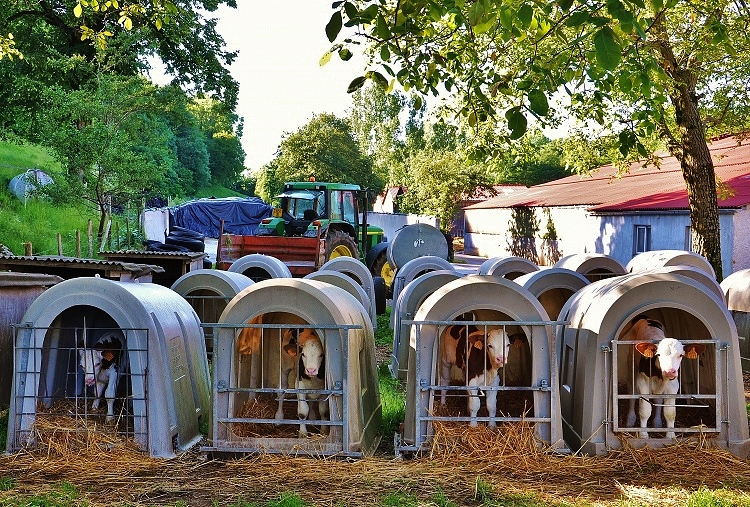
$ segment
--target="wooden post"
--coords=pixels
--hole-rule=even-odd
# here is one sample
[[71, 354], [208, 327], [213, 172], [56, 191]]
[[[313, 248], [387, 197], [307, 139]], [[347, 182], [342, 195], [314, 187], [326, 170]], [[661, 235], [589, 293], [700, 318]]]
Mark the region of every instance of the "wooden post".
[[81, 258], [81, 235], [79, 230], [76, 230], [76, 236], [75, 240], [76, 242], [75, 253], [77, 258]]
[[120, 250], [120, 242], [119, 225], [119, 221], [115, 221], [115, 231], [114, 235], [115, 239], [115, 248], [116, 250]]
[[57, 235], [57, 242], [58, 256], [63, 256], [63, 251], [62, 244], [61, 233], [58, 232]]
[[93, 258], [93, 238], [92, 225], [92, 221], [90, 218], [88, 221], [88, 258]]
[[216, 263], [217, 268], [222, 259], [221, 252], [222, 239], [224, 228], [224, 220], [220, 218], [220, 224], [218, 240], [217, 244]]
[[32, 256], [32, 244], [29, 240], [29, 242], [24, 243], [24, 247], [25, 251], [24, 255], [27, 256]]

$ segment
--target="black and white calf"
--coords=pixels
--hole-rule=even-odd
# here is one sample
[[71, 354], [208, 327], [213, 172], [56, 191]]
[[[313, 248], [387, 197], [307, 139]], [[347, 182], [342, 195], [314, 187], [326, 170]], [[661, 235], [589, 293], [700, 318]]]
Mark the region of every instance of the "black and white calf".
[[[282, 338], [281, 388], [286, 389], [290, 385], [299, 390], [321, 390], [325, 388], [325, 356], [323, 344], [312, 329], [290, 329], [285, 332]], [[317, 408], [321, 419], [328, 416], [328, 400], [315, 393], [297, 393], [297, 414], [300, 421], [307, 421], [311, 412], [307, 399], [318, 401]], [[276, 414], [276, 419], [283, 419], [283, 393], [279, 398], [278, 408]], [[306, 424], [302, 422], [299, 429], [299, 436], [305, 438], [308, 434]], [[324, 434], [327, 427], [324, 425]]]
[[114, 408], [118, 379], [118, 365], [124, 341], [122, 335], [117, 332], [107, 332], [90, 348], [79, 348], [79, 363], [84, 373], [85, 387], [94, 387], [94, 399], [91, 406], [93, 410], [98, 410], [103, 395], [107, 403], [107, 412], [106, 419], [108, 423], [114, 420]]
[[[644, 395], [675, 394], [679, 393], [679, 370], [683, 357], [695, 359], [706, 350], [704, 344], [692, 344], [685, 346], [677, 339], [665, 337], [662, 323], [642, 314], [633, 319], [631, 328], [621, 340], [638, 342], [629, 348], [628, 359], [629, 370], [628, 389], [634, 384], [636, 394]], [[675, 428], [676, 410], [674, 398], [653, 401], [641, 398], [638, 405], [638, 415], [641, 428], [645, 428], [652, 413], [652, 402], [655, 406], [654, 415], [654, 427], [663, 427], [662, 408], [667, 429], [666, 438], [675, 438], [675, 432], [669, 430]], [[627, 426], [634, 427], [636, 422], [635, 399], [630, 399]], [[639, 431], [639, 438], [649, 438], [648, 431]]]

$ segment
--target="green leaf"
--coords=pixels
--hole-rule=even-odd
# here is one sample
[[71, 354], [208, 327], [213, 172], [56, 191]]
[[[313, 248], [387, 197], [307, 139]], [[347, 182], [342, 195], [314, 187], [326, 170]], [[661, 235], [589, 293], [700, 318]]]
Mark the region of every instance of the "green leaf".
[[378, 37], [382, 39], [386, 39], [390, 38], [392, 34], [390, 30], [389, 26], [382, 14], [378, 14], [376, 28]]
[[74, 8], [73, 12], [75, 17], [78, 18], [80, 18], [82, 14], [82, 7], [80, 3], [78, 3]]
[[614, 34], [611, 28], [606, 26], [594, 34], [594, 44], [596, 51], [596, 60], [603, 68], [611, 71], [615, 69], [620, 62], [621, 58], [621, 49], [615, 38]]
[[387, 89], [389, 85], [388, 80], [379, 72], [375, 71], [371, 71], [366, 74], [368, 78], [372, 80], [379, 86], [383, 89]]
[[319, 61], [319, 66], [323, 66], [327, 64], [331, 59], [332, 55], [332, 51], [325, 52]]
[[501, 25], [507, 30], [510, 30], [512, 27], [512, 15], [509, 9], [499, 9], [499, 17]]
[[568, 12], [573, 4], [573, 0], [560, 0], [557, 2], [560, 8], [563, 12]]
[[390, 52], [387, 46], [383, 45], [380, 49], [380, 56], [381, 60], [385, 61], [389, 61], [390, 59]]
[[583, 24], [588, 20], [590, 16], [588, 12], [584, 11], [576, 11], [566, 20], [565, 25], [569, 27], [574, 27], [579, 26]]
[[527, 4], [523, 4], [518, 11], [518, 18], [522, 26], [526, 28], [530, 25], [533, 15], [533, 10], [531, 6]]
[[625, 74], [621, 74], [619, 77], [618, 83], [620, 91], [627, 94], [631, 91], [633, 84], [630, 75]]
[[343, 61], [347, 61], [352, 58], [352, 53], [349, 49], [344, 47], [339, 50], [338, 54], [341, 60]]
[[340, 11], [336, 11], [332, 16], [329, 21], [325, 28], [326, 34], [330, 42], [333, 42], [337, 37], [342, 27], [342, 17]]
[[415, 95], [413, 101], [413, 108], [418, 111], [422, 109], [423, 104], [422, 97], [419, 95]]
[[511, 131], [510, 138], [512, 140], [518, 139], [523, 136], [527, 129], [527, 119], [517, 106], [506, 111], [505, 116], [508, 122], [508, 127]]
[[530, 104], [530, 108], [532, 111], [540, 116], [546, 116], [549, 111], [549, 106], [547, 98], [545, 94], [541, 89], [535, 89], [530, 91], [527, 95]]
[[348, 18], [351, 20], [358, 17], [359, 13], [357, 9], [353, 4], [349, 2], [345, 2], [344, 5], [344, 10]]
[[360, 76], [351, 81], [347, 89], [347, 93], [352, 93], [357, 90], [361, 88], [363, 86], [367, 79], [365, 76]]

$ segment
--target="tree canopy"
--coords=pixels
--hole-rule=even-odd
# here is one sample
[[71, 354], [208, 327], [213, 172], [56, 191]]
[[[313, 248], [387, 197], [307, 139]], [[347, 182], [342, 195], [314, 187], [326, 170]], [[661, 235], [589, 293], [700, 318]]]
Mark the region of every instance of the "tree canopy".
[[[370, 62], [367, 72], [349, 85], [354, 90], [369, 79], [389, 88], [397, 84], [420, 95], [437, 95], [445, 90], [461, 99], [454, 113], [467, 125], [477, 126], [488, 121], [505, 139], [520, 139], [531, 122], [552, 125], [572, 116], [617, 136], [621, 162], [637, 159], [655, 160], [647, 142], [656, 135], [681, 163], [690, 203], [694, 250], [706, 256], [721, 279], [718, 211], [715, 176], [706, 140], [710, 135], [747, 129], [746, 113], [750, 102], [750, 63], [749, 12], [746, 2], [719, 0], [708, 3], [672, 0], [562, 0], [554, 3], [537, 0], [418, 0], [386, 1], [347, 0], [333, 2], [333, 14], [325, 30], [336, 51], [351, 51], [363, 43]], [[337, 41], [343, 25], [357, 28], [357, 34]], [[482, 157], [494, 154], [494, 146], [477, 146], [476, 155]]]

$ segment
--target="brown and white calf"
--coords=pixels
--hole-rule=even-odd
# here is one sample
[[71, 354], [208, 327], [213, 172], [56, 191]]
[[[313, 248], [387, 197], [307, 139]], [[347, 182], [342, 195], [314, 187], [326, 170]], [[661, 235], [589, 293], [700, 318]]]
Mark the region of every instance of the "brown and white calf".
[[[628, 390], [634, 384], [636, 394], [644, 395], [677, 394], [679, 390], [679, 370], [683, 357], [695, 359], [706, 350], [704, 344], [692, 344], [685, 346], [677, 339], [665, 337], [662, 323], [641, 314], [633, 319], [631, 329], [620, 340], [637, 342], [634, 346], [629, 347], [628, 360], [630, 376], [628, 380]], [[638, 413], [640, 428], [645, 428], [652, 413], [652, 402], [655, 406], [654, 415], [654, 427], [662, 427], [662, 407], [667, 429], [666, 438], [675, 438], [675, 432], [670, 430], [675, 427], [676, 411], [674, 398], [650, 400], [640, 398], [638, 406]], [[627, 427], [636, 427], [635, 399], [630, 399], [627, 421]], [[648, 431], [639, 431], [639, 438], [649, 438]]]
[[91, 406], [93, 410], [98, 410], [102, 394], [107, 402], [107, 410], [106, 421], [110, 422], [114, 420], [114, 407], [118, 378], [118, 364], [122, 346], [121, 336], [117, 333], [107, 333], [96, 342], [92, 348], [79, 348], [79, 363], [84, 373], [85, 387], [94, 387], [94, 399]]
[[[499, 371], [506, 363], [510, 346], [514, 339], [510, 338], [504, 329], [492, 329], [486, 335], [473, 324], [450, 326], [443, 333], [441, 348], [441, 385], [447, 385], [450, 381], [450, 370], [454, 364], [461, 369], [467, 382], [468, 406], [471, 426], [477, 426], [476, 418], [481, 405], [479, 390], [481, 386], [498, 387], [500, 380]], [[496, 426], [497, 389], [484, 391], [490, 426]], [[441, 403], [445, 404], [446, 390], [441, 391]]]
[[[281, 389], [287, 389], [290, 385], [299, 390], [321, 390], [325, 388], [325, 356], [323, 344], [318, 336], [310, 329], [288, 329], [282, 337]], [[297, 393], [297, 414], [300, 421], [308, 420], [310, 409], [307, 399], [318, 401], [317, 411], [321, 420], [328, 415], [328, 399], [321, 399], [321, 395], [317, 393]], [[283, 395], [281, 393], [275, 419], [283, 419]], [[301, 422], [298, 436], [305, 438], [308, 434], [306, 424]]]

